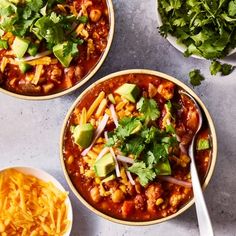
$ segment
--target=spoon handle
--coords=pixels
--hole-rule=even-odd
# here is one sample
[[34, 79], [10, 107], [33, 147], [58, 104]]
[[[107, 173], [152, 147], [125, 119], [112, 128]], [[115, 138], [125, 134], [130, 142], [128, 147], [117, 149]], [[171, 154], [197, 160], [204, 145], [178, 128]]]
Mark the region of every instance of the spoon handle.
[[211, 222], [209, 215], [204, 198], [197, 171], [194, 159], [193, 142], [189, 150], [189, 154], [191, 159], [191, 175], [193, 190], [195, 203], [198, 221], [199, 226], [200, 236], [214, 236], [214, 234]]

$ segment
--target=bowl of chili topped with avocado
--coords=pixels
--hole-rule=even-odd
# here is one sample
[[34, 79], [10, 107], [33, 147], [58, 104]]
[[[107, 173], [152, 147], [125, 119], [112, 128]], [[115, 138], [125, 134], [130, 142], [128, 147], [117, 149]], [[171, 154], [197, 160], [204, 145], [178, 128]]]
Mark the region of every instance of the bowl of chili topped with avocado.
[[81, 202], [96, 214], [114, 222], [131, 225], [145, 225], [159, 223], [177, 216], [190, 207], [194, 203], [190, 171], [190, 159], [188, 155], [188, 149], [198, 125], [199, 119], [197, 109], [188, 96], [179, 91], [185, 91], [195, 98], [202, 110], [204, 115], [202, 128], [197, 137], [195, 148], [195, 159], [200, 180], [204, 189], [207, 185], [212, 175], [216, 161], [217, 145], [215, 130], [211, 117], [204, 105], [195, 93], [180, 81], [163, 73], [149, 70], [127, 70], [108, 75], [86, 89], [77, 99], [67, 114], [62, 130], [60, 143], [61, 161], [65, 176], [72, 190]]
[[70, 92], [78, 88], [95, 74], [105, 59], [110, 47], [112, 41], [114, 30], [114, 14], [112, 0], [52, 0], [54, 1], [41, 0], [37, 1], [33, 0], [4, 0], [0, 2], [0, 91], [25, 99], [34, 99], [38, 100], [54, 98]]

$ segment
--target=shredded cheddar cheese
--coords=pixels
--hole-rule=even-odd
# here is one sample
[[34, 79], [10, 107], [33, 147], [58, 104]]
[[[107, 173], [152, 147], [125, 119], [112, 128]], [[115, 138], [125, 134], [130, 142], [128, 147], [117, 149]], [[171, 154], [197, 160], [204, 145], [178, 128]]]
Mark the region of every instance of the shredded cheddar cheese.
[[39, 235], [46, 236], [61, 236], [65, 234], [70, 224], [69, 220], [67, 218], [67, 208], [65, 201], [67, 197], [67, 193], [62, 192], [51, 183], [42, 181], [35, 177], [28, 175], [26, 175], [14, 169], [9, 169], [4, 171], [0, 172], [0, 235], [5, 235], [9, 236], [14, 235], [18, 236], [19, 235], [33, 236]]

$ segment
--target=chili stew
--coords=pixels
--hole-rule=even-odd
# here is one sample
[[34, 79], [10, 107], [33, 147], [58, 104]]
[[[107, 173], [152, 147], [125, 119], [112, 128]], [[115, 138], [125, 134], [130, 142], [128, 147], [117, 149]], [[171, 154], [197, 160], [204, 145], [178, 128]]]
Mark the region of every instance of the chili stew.
[[35, 96], [43, 96], [57, 93], [70, 88], [80, 82], [91, 72], [101, 58], [107, 46], [110, 27], [110, 19], [107, 0], [58, 0], [48, 1], [44, 0], [36, 1], [32, 0], [26, 1], [11, 1], [5, 0], [0, 2], [0, 86], [4, 89], [17, 94]]
[[[182, 89], [172, 82], [154, 75], [142, 74], [126, 74], [101, 82], [85, 93], [73, 110], [67, 122], [63, 138], [63, 158], [67, 172], [72, 183], [81, 196], [91, 205], [99, 211], [114, 218], [129, 221], [148, 221], [162, 218], [172, 215], [192, 199], [193, 195], [191, 183], [190, 168], [190, 159], [188, 155], [188, 149], [198, 125], [198, 112], [192, 101], [185, 95], [178, 93]], [[203, 182], [211, 162], [212, 154], [212, 140], [209, 125], [205, 119], [197, 140], [195, 156], [198, 171], [201, 181]]]

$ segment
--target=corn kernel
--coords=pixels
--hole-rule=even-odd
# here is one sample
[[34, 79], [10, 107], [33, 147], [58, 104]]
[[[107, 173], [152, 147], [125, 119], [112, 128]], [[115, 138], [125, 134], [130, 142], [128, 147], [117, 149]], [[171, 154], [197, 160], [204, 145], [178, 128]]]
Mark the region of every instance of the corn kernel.
[[67, 160], [67, 164], [70, 165], [72, 164], [74, 160], [74, 156], [72, 155], [71, 154]]
[[101, 179], [98, 177], [96, 177], [95, 180], [96, 183], [99, 184], [101, 183]]
[[107, 108], [105, 111], [105, 113], [109, 115], [110, 116], [111, 116], [111, 112], [110, 109]]
[[115, 108], [117, 112], [118, 111], [121, 110], [125, 105], [127, 103], [123, 102], [119, 102], [116, 106]]
[[158, 198], [156, 201], [156, 205], [159, 206], [160, 205], [165, 201], [161, 198]]
[[3, 233], [5, 230], [5, 226], [1, 220], [0, 222], [0, 233]]
[[87, 155], [92, 159], [96, 159], [97, 158], [97, 154], [94, 152], [90, 150]]
[[132, 104], [127, 104], [126, 107], [127, 110], [131, 112], [134, 110], [135, 106]]
[[84, 174], [85, 171], [83, 166], [81, 164], [80, 169], [80, 174]]
[[121, 97], [117, 95], [115, 97], [115, 102], [118, 103], [121, 101]]
[[119, 187], [122, 191], [122, 192], [126, 193], [126, 186], [124, 185], [120, 185]]
[[88, 170], [85, 172], [85, 176], [93, 178], [91, 177], [95, 177], [95, 174], [93, 170]]

